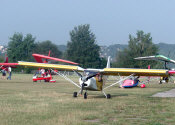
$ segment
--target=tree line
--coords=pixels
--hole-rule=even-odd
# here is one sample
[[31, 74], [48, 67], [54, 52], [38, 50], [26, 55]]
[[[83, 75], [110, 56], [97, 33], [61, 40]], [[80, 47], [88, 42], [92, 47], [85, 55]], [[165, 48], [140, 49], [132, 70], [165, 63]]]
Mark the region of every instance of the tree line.
[[[88, 68], [103, 68], [106, 66], [106, 62], [107, 62], [105, 58], [100, 57], [100, 47], [97, 43], [97, 41], [94, 33], [90, 30], [90, 25], [88, 24], [84, 24], [86, 25], [81, 25], [74, 27], [74, 29], [70, 31], [70, 39], [67, 43], [67, 50], [63, 53], [58, 49], [57, 45], [48, 40], [39, 42], [36, 42], [36, 38], [31, 35], [33, 34], [28, 34], [25, 36], [21, 33], [16, 33], [11, 37], [9, 39], [7, 50], [7, 54], [9, 58], [10, 62], [25, 61], [34, 61], [34, 58], [32, 57], [32, 53], [37, 53], [45, 55], [48, 55], [49, 50], [51, 50], [51, 56], [59, 58], [66, 59], [79, 63], [81, 67]], [[145, 68], [145, 66], [150, 64], [155, 67], [157, 64], [156, 62], [142, 61], [138, 61], [134, 60], [135, 57], [142, 56], [154, 55], [158, 53], [158, 49], [152, 41], [152, 38], [150, 33], [145, 33], [142, 31], [137, 31], [136, 36], [129, 35], [128, 48], [123, 50], [124, 51], [120, 51], [116, 57], [117, 61], [112, 64], [112, 66], [118, 67], [137, 68]]]

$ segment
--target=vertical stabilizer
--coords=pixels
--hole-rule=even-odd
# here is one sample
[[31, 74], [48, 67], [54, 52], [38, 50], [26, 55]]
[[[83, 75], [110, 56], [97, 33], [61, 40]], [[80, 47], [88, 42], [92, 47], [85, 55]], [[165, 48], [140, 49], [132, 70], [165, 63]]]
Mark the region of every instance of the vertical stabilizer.
[[51, 51], [49, 49], [49, 53], [48, 55], [50, 58], [50, 55]]
[[[103, 77], [103, 84], [104, 86], [106, 82], [108, 78], [108, 77], [109, 76], [105, 75]], [[110, 68], [110, 56], [108, 56], [108, 60], [107, 63], [106, 68]]]
[[110, 68], [110, 59], [111, 59], [109, 55], [106, 68]]
[[9, 57], [5, 56], [5, 62], [3, 63], [8, 63], [8, 58]]

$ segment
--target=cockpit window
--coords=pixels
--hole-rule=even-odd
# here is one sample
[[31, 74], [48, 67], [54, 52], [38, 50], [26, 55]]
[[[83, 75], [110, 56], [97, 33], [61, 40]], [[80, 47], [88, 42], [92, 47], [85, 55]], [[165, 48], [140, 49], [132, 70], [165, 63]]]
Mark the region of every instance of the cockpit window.
[[90, 75], [94, 75], [98, 73], [96, 72], [94, 72], [86, 70], [85, 69], [84, 74], [89, 76]]

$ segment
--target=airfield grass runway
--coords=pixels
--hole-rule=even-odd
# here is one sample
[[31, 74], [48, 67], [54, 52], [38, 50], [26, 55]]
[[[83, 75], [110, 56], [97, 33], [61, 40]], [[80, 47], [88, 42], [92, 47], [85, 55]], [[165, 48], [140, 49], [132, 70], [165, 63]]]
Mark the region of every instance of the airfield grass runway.
[[[58, 76], [54, 76], [57, 81], [56, 83], [48, 83], [42, 82], [32, 83], [32, 75], [22, 74], [13, 74], [12, 80], [0, 80], [0, 125], [90, 125], [128, 125], [132, 124], [139, 125], [175, 125], [175, 98], [168, 98], [150, 97], [155, 93], [169, 90], [175, 87], [175, 84], [173, 83], [164, 84], [160, 85], [157, 80], [151, 82], [146, 88], [142, 89], [138, 87], [129, 89], [122, 89], [117, 86], [111, 88], [106, 91], [106, 93], [110, 93], [113, 97], [110, 99], [105, 99], [103, 94], [100, 92], [88, 92], [88, 99], [84, 100], [82, 96], [77, 98], [72, 97], [74, 91], [78, 91], [79, 89]], [[74, 77], [70, 77], [77, 82], [78, 80]], [[110, 80], [114, 81], [114, 77], [111, 77]]]

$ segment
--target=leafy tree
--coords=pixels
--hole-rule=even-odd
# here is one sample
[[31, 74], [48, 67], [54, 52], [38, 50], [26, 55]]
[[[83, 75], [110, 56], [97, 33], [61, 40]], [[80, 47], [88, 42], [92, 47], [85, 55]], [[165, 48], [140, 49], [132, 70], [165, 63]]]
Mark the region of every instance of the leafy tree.
[[59, 57], [59, 59], [62, 55], [62, 52], [58, 50], [58, 49], [57, 45], [56, 45], [50, 41], [48, 40], [46, 41], [36, 43], [36, 50], [35, 48], [34, 52], [39, 54], [48, 55], [49, 51], [51, 51], [51, 55], [49, 56], [55, 57]]
[[19, 61], [20, 60], [27, 61], [31, 61], [32, 57], [33, 59], [32, 54], [32, 52], [35, 47], [35, 39], [31, 34], [27, 34], [24, 38], [23, 35], [20, 33], [16, 33], [11, 37], [10, 38], [10, 42], [8, 43], [7, 54], [9, 58], [10, 61], [15, 62]]
[[68, 42], [67, 47], [67, 56], [69, 60], [76, 62], [83, 65], [83, 67], [87, 68], [88, 67], [97, 68], [104, 67], [104, 59], [100, 58], [99, 51], [100, 51], [100, 47], [96, 44], [95, 35], [91, 32], [89, 23], [84, 25], [79, 25], [78, 27], [74, 27], [74, 29], [70, 32], [70, 36], [71, 40]]
[[[10, 36], [10, 40], [8, 44], [7, 53], [10, 62], [24, 61], [31, 61], [33, 59], [32, 54], [35, 47], [35, 38], [30, 34], [28, 34], [24, 37], [22, 33], [15, 33], [11, 38]], [[20, 67], [16, 69], [12, 69], [16, 71], [21, 71], [23, 68], [24, 67]], [[30, 73], [31, 71], [31, 69], [27, 68], [28, 69], [24, 69], [24, 70], [26, 73]]]
[[0, 62], [4, 62], [4, 58], [1, 54], [0, 58]]
[[134, 60], [135, 57], [145, 56], [156, 55], [158, 53], [158, 49], [155, 44], [153, 44], [151, 35], [150, 33], [144, 34], [144, 32], [142, 31], [138, 31], [136, 35], [138, 36], [134, 37], [130, 35], [129, 36], [128, 48], [127, 48], [122, 51], [118, 53], [117, 58], [117, 66], [120, 67], [124, 67], [141, 68], [145, 68], [149, 65], [154, 66], [152, 67], [156, 66], [157, 62], [155, 61], [142, 61]]

